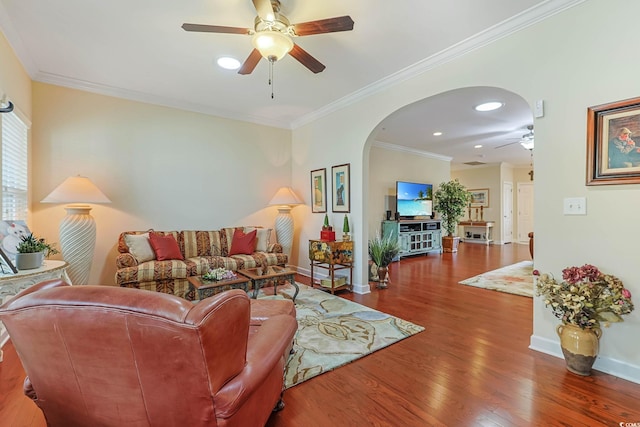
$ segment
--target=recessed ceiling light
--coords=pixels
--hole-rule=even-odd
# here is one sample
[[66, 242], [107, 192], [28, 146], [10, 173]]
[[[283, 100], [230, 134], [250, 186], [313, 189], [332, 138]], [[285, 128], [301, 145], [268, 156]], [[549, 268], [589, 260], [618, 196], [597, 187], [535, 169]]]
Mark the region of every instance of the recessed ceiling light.
[[483, 146], [479, 144], [477, 145], [475, 145], [474, 148], [479, 149], [477, 148], [482, 148]]
[[504, 104], [500, 102], [494, 101], [490, 102], [487, 102], [476, 106], [474, 110], [484, 112], [488, 111], [492, 111], [501, 108]]
[[440, 132], [434, 132], [433, 135], [436, 136], [440, 136], [444, 133]]
[[217, 64], [224, 69], [233, 70], [240, 68], [240, 63], [237, 59], [230, 57], [222, 57], [217, 60]]

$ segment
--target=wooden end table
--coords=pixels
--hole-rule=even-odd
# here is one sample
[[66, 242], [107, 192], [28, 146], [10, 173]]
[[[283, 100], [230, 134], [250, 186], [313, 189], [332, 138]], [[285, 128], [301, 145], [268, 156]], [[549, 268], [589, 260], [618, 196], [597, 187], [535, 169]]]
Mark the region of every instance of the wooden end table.
[[237, 272], [251, 280], [254, 289], [253, 298], [256, 299], [260, 288], [269, 283], [272, 283], [274, 287], [274, 293], [277, 293], [277, 285], [284, 285], [285, 280], [294, 286], [296, 290], [293, 296], [292, 300], [295, 304], [295, 299], [299, 292], [299, 287], [295, 280], [295, 271], [286, 267], [278, 266], [271, 266], [267, 267], [260, 267], [240, 270]]
[[237, 277], [232, 279], [226, 279], [214, 281], [204, 279], [200, 276], [194, 276], [188, 277], [189, 287], [188, 294], [192, 293], [197, 294], [199, 300], [212, 296], [220, 292], [226, 288], [231, 289], [243, 289], [247, 294], [249, 290], [248, 285], [250, 281], [247, 277], [238, 274]]

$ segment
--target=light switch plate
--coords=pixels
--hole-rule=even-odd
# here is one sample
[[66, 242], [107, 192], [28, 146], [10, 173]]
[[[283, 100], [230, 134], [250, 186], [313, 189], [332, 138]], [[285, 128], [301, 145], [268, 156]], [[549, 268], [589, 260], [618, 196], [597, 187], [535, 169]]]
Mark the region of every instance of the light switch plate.
[[544, 116], [544, 101], [542, 100], [535, 100], [534, 114], [536, 118], [540, 118]]
[[564, 198], [563, 211], [564, 215], [586, 215], [586, 197], [574, 197], [572, 198]]

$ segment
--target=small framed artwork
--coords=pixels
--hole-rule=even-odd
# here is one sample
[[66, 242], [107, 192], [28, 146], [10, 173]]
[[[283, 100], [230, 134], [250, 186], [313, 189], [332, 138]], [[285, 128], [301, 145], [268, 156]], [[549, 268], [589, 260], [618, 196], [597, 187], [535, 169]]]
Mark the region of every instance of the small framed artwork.
[[350, 164], [343, 164], [341, 165], [333, 166], [331, 170], [332, 178], [332, 212], [343, 212], [347, 213], [350, 212]]
[[326, 168], [321, 169], [313, 170], [311, 172], [311, 189], [312, 211], [314, 213], [327, 213], [327, 200], [326, 177]]
[[468, 191], [470, 194], [470, 207], [478, 207], [489, 208], [489, 189], [469, 189]]
[[[636, 184], [640, 183], [640, 97], [610, 103], [587, 108], [587, 172], [586, 185]], [[637, 144], [634, 138], [638, 139]]]
[[17, 269], [5, 252], [0, 247], [0, 272], [4, 274], [9, 272], [5, 270], [5, 266], [14, 274], [18, 273]]

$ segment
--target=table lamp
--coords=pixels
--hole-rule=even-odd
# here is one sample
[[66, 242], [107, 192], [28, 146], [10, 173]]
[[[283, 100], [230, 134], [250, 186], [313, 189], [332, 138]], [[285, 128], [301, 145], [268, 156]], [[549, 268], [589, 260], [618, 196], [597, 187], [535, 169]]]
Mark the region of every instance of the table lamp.
[[79, 175], [68, 178], [40, 202], [45, 203], [71, 203], [65, 207], [67, 214], [62, 221], [59, 229], [61, 249], [63, 258], [69, 265], [67, 272], [73, 285], [82, 285], [87, 284], [92, 263], [96, 239], [96, 227], [94, 219], [90, 214], [91, 207], [86, 204], [91, 203], [111, 203], [110, 199], [105, 196], [96, 185], [87, 178]]
[[297, 205], [303, 204], [302, 200], [300, 200], [291, 187], [282, 187], [276, 193], [269, 203], [269, 205], [274, 205], [278, 206], [278, 214], [275, 220], [275, 228], [277, 236], [277, 241], [282, 245], [284, 253], [290, 258], [294, 231], [294, 223], [293, 218], [290, 212], [292, 208]]

